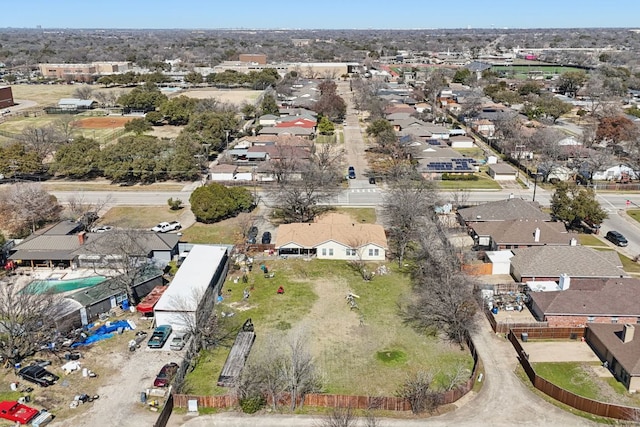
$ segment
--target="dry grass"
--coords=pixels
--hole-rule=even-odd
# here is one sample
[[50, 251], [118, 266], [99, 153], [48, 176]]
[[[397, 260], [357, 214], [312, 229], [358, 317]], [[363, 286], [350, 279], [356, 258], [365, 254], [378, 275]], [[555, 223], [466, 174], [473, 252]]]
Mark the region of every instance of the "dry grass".
[[40, 183], [48, 191], [75, 191], [79, 192], [96, 191], [130, 192], [145, 191], [160, 191], [164, 192], [177, 191], [181, 191], [185, 184], [177, 182], [163, 182], [144, 185], [121, 186], [116, 184], [112, 184], [106, 180], [84, 181], [74, 181], [53, 180]]
[[170, 210], [168, 206], [118, 206], [112, 208], [100, 219], [100, 223], [107, 224], [120, 228], [143, 229], [149, 229], [160, 222], [167, 221], [179, 220], [185, 209], [174, 211]]
[[[41, 107], [57, 104], [60, 98], [70, 98], [75, 90], [82, 85], [78, 84], [69, 85], [65, 84], [35, 84], [33, 85], [23, 84], [11, 86], [14, 99], [18, 100], [28, 100], [37, 102]], [[114, 88], [105, 88], [101, 86], [92, 85], [93, 91], [125, 93], [132, 89]]]
[[211, 88], [209, 89], [193, 89], [184, 91], [171, 95], [171, 97], [183, 95], [187, 96], [191, 98], [202, 99], [213, 98], [221, 102], [239, 105], [243, 104], [244, 102], [253, 104], [262, 93], [264, 91], [236, 89], [230, 90]]

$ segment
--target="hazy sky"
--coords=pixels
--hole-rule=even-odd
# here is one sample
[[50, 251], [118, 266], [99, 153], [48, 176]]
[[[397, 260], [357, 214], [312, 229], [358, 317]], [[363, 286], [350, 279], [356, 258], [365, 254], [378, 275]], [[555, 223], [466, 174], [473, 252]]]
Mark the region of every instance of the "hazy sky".
[[505, 0], [402, 0], [398, 1], [380, 0], [190, 0], [24, 0], [3, 0], [0, 10], [0, 28], [12, 27], [75, 28], [192, 28], [213, 29], [217, 28], [294, 29], [365, 29], [369, 28], [392, 29], [427, 28], [562, 28], [591, 27], [640, 27], [640, 0], [535, 0], [531, 1]]

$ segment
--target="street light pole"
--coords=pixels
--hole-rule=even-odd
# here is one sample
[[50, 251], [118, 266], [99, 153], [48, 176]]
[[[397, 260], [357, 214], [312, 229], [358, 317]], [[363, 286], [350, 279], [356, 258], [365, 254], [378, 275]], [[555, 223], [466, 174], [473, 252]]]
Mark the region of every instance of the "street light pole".
[[538, 173], [535, 173], [534, 176], [534, 186], [532, 202], [533, 201], [535, 202], [536, 195], [537, 183]]

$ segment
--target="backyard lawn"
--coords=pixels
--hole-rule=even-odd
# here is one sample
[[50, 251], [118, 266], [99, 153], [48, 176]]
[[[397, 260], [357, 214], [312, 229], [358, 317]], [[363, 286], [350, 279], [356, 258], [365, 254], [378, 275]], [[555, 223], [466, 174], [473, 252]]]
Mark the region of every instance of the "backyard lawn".
[[[330, 393], [377, 395], [392, 396], [408, 374], [421, 369], [428, 369], [438, 373], [436, 380], [443, 383], [447, 374], [461, 365], [471, 370], [473, 362], [468, 352], [435, 338], [422, 335], [404, 324], [398, 312], [398, 303], [409, 297], [410, 289], [407, 277], [391, 269], [387, 274], [377, 275], [373, 281], [365, 282], [343, 261], [288, 259], [271, 259], [266, 261], [267, 269], [276, 276], [267, 279], [256, 264], [248, 275], [248, 283], [242, 282], [240, 273], [230, 273], [222, 293], [224, 299], [216, 308], [217, 313], [234, 313], [233, 317], [225, 317], [225, 322], [238, 328], [248, 318], [252, 318], [257, 338], [248, 362], [275, 341], [282, 348], [288, 340], [287, 334], [304, 334], [308, 339], [308, 347], [326, 381], [324, 391]], [[223, 394], [229, 391], [212, 385], [219, 374], [229, 351], [228, 347], [224, 346], [201, 356], [201, 362], [187, 378], [187, 392], [195, 394]], [[356, 294], [357, 309], [351, 309], [345, 298], [351, 292]], [[243, 299], [243, 289], [251, 291], [248, 300]], [[278, 286], [284, 286], [284, 295], [276, 294]]]

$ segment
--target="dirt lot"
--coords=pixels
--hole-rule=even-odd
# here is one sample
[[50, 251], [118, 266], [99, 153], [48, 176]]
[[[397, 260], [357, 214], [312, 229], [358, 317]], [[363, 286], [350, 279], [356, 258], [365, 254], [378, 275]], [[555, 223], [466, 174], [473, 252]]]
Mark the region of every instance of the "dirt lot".
[[214, 98], [223, 103], [229, 103], [237, 105], [241, 105], [245, 102], [253, 104], [262, 93], [262, 91], [237, 89], [229, 90], [212, 88], [210, 89], [196, 89], [183, 91], [175, 94], [172, 96], [178, 96], [182, 95], [198, 99]]
[[110, 116], [108, 117], [97, 117], [85, 118], [74, 122], [74, 125], [79, 128], [86, 129], [112, 129], [122, 127], [133, 118], [129, 117], [114, 117]]
[[[27, 387], [32, 387], [30, 406], [40, 409], [45, 408], [54, 414], [55, 418], [51, 425], [56, 427], [97, 426], [136, 426], [153, 425], [159, 414], [141, 403], [141, 392], [152, 386], [156, 374], [164, 364], [173, 361], [180, 363], [181, 353], [168, 350], [157, 350], [147, 349], [145, 340], [137, 351], [131, 353], [128, 349], [128, 343], [135, 334], [131, 331], [125, 331], [121, 334], [87, 347], [81, 347], [73, 350], [81, 353], [80, 365], [98, 374], [95, 378], [83, 377], [81, 369], [65, 375], [61, 368], [67, 362], [62, 351], [58, 356], [38, 354], [38, 358], [49, 360], [53, 363], [46, 368], [61, 377], [58, 383], [46, 388], [41, 388], [18, 378], [11, 370], [5, 371], [2, 382], [8, 391], [10, 382], [19, 382], [18, 391], [23, 390]], [[75, 396], [81, 394], [98, 395], [100, 399], [82, 404], [75, 408], [69, 407]], [[150, 322], [141, 320], [137, 314], [128, 313], [111, 320], [120, 320], [126, 318], [134, 320], [140, 329], [149, 331]]]

